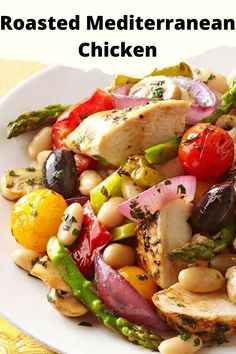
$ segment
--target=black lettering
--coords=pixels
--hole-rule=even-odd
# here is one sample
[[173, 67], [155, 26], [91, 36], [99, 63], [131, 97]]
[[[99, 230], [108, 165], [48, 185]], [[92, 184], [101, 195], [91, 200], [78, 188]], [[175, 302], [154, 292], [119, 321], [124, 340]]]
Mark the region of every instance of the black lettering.
[[[126, 15], [124, 15], [122, 19], [118, 19], [117, 22], [117, 29], [122, 30], [127, 30], [128, 28], [128, 16]], [[133, 29], [133, 25], [134, 21], [133, 18], [135, 16], [131, 15], [130, 16], [130, 27], [131, 31]]]
[[77, 15], [76, 14], [75, 19], [71, 19], [69, 22], [69, 28], [72, 30], [80, 30], [80, 17], [81, 16]]
[[90, 43], [86, 42], [82, 43], [79, 45], [78, 51], [80, 55], [80, 56], [84, 57], [88, 57], [89, 55], [89, 53], [84, 51], [85, 47], [89, 47], [88, 48], [90, 47]]
[[12, 20], [10, 16], [1, 16], [1, 30], [6, 30], [4, 29], [13, 30], [12, 26], [10, 24]]
[[132, 57], [132, 55], [130, 51], [132, 48], [131, 44], [130, 46], [126, 46], [125, 42], [121, 42], [121, 57], [126, 57], [124, 56]]
[[146, 46], [145, 56], [148, 57], [157, 57], [157, 48], [155, 46], [151, 45], [152, 46]]
[[38, 30], [45, 30], [47, 28], [46, 19], [39, 19], [38, 24]]
[[169, 25], [174, 22], [174, 19], [166, 19], [166, 30], [170, 30], [171, 26]]
[[201, 19], [199, 25], [202, 30], [209, 30], [210, 25], [210, 21], [207, 19]]
[[155, 29], [155, 21], [152, 19], [147, 19], [145, 22], [145, 27], [147, 30], [151, 30]]
[[[91, 42], [91, 56], [94, 57], [102, 57], [103, 55], [103, 51], [101, 46], [100, 45], [96, 45], [96, 42]], [[107, 43], [109, 42], [106, 42], [103, 44]]]
[[33, 19], [27, 19], [27, 22], [25, 26], [26, 30], [36, 30], [36, 21]]
[[63, 19], [59, 19], [57, 22], [57, 28], [60, 30], [66, 30], [67, 28], [67, 20]]
[[56, 30], [56, 26], [54, 25], [56, 20], [51, 16], [48, 20], [49, 28], [51, 30]]
[[24, 27], [24, 21], [21, 19], [15, 19], [13, 23], [13, 25], [14, 29], [18, 30], [22, 30]]
[[213, 22], [211, 28], [213, 30], [221, 30], [222, 28], [222, 24], [221, 20], [217, 19], [213, 19]]
[[185, 21], [182, 19], [176, 19], [175, 27], [174, 25], [175, 30], [184, 30], [185, 28]]
[[165, 21], [165, 19], [157, 19], [157, 30], [161, 30], [162, 28], [162, 23], [166, 22]]
[[198, 30], [198, 20], [196, 19], [187, 19], [187, 30]]
[[134, 55], [137, 57], [143, 57], [144, 49], [142, 46], [135, 46], [133, 50]]
[[103, 30], [103, 16], [97, 16], [96, 22], [94, 22], [94, 20], [93, 16], [87, 16], [87, 29], [90, 30]]
[[136, 20], [136, 26], [138, 30], [143, 30], [143, 20], [139, 15]]
[[[230, 30], [228, 29], [232, 30], [235, 30], [235, 21], [232, 19], [224, 19], [224, 30]], [[228, 24], [230, 24], [230, 29], [228, 25]]]
[[[119, 46], [112, 46], [110, 50], [111, 56], [115, 57], [119, 57], [120, 56], [119, 49], [120, 49]], [[116, 51], [117, 49], [117, 53]]]
[[114, 30], [115, 28], [115, 20], [111, 19], [107, 19], [105, 22], [105, 25], [106, 29], [110, 30]]

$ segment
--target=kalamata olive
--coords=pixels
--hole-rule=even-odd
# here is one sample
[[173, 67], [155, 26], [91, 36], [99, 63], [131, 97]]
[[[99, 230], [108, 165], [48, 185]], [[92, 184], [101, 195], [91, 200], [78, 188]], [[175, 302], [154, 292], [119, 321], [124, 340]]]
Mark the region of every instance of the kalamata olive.
[[192, 215], [190, 219], [190, 223], [194, 231], [195, 232], [199, 232], [204, 234], [208, 234], [212, 235], [216, 233], [230, 222], [233, 217], [235, 204], [236, 200], [236, 196], [234, 188], [231, 183], [221, 183], [223, 184], [214, 185], [213, 187], [203, 194], [196, 206], [193, 208]]
[[43, 171], [43, 176], [44, 182], [44, 186], [55, 191], [67, 198], [74, 196], [78, 193], [77, 189], [77, 185], [78, 177], [76, 170], [76, 166], [74, 156], [72, 152], [65, 150], [58, 149], [51, 152], [44, 164]]

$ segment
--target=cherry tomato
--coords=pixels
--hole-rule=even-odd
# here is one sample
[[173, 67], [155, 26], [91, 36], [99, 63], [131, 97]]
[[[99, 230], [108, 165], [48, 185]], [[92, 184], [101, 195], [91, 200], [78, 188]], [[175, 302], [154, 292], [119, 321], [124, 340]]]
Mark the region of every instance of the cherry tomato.
[[99, 164], [99, 162], [91, 157], [87, 156], [88, 155], [79, 154], [75, 154], [75, 158], [77, 173], [80, 174], [84, 171], [87, 170], [92, 170], [98, 166]]
[[112, 97], [111, 95], [97, 88], [89, 97], [82, 100], [64, 112], [62, 114], [54, 125], [52, 129], [52, 143], [53, 149], [66, 148], [63, 139], [67, 137], [87, 116], [100, 111], [110, 110], [113, 108]]
[[227, 132], [220, 128], [207, 123], [200, 123], [193, 126], [185, 132], [182, 138], [179, 149], [178, 154], [180, 160], [186, 173], [195, 176], [200, 180], [213, 180], [223, 175], [231, 166], [233, 162], [234, 152], [234, 145], [233, 140]]

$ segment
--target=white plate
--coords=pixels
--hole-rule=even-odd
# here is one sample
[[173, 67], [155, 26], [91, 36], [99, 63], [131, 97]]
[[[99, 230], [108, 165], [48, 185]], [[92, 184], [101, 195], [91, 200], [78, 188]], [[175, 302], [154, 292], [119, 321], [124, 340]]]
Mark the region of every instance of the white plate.
[[[46, 297], [47, 289], [39, 280], [27, 276], [25, 272], [14, 265], [10, 258], [10, 253], [17, 246], [9, 231], [9, 211], [12, 204], [1, 198], [0, 203], [0, 282], [1, 286], [0, 297], [0, 312], [12, 323], [31, 336], [58, 352], [72, 354], [97, 354], [146, 353], [151, 352], [138, 346], [134, 346], [111, 331], [99, 324], [90, 315], [89, 320], [93, 322], [93, 327], [83, 327], [77, 325], [82, 319], [71, 320], [60, 315], [47, 303]], [[5, 128], [8, 121], [23, 112], [50, 104], [76, 102], [79, 98], [84, 97], [96, 87], [103, 87], [110, 81], [111, 77], [97, 70], [88, 72], [61, 66], [55, 66], [41, 72], [14, 89], [0, 104], [0, 173], [9, 168], [28, 166], [29, 161], [27, 157], [26, 149], [29, 139], [29, 134], [10, 140], [6, 140], [6, 132]], [[236, 342], [236, 337], [227, 344], [219, 348], [205, 349], [201, 354], [235, 354]], [[193, 64], [202, 66], [204, 62], [204, 56], [202, 56]], [[217, 70], [216, 63], [213, 65]]]

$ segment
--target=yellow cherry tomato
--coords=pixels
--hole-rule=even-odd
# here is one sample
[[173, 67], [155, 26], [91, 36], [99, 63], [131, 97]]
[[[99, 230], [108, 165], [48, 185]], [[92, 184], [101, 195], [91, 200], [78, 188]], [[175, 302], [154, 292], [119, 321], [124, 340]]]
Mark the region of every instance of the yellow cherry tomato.
[[150, 277], [142, 268], [135, 266], [126, 266], [119, 269], [118, 272], [121, 275], [134, 287], [141, 296], [147, 300], [152, 303], [151, 297], [158, 291], [158, 288], [156, 284]]
[[210, 181], [197, 181], [196, 187], [196, 191], [193, 203], [196, 205], [200, 199], [202, 195], [212, 187], [215, 183], [216, 182]]
[[40, 189], [27, 194], [17, 201], [17, 203], [12, 207], [10, 218], [10, 224], [13, 235], [18, 243], [27, 248], [39, 252], [45, 252], [48, 240], [52, 235], [56, 235], [64, 212], [67, 206], [65, 199], [57, 193], [48, 189]]

